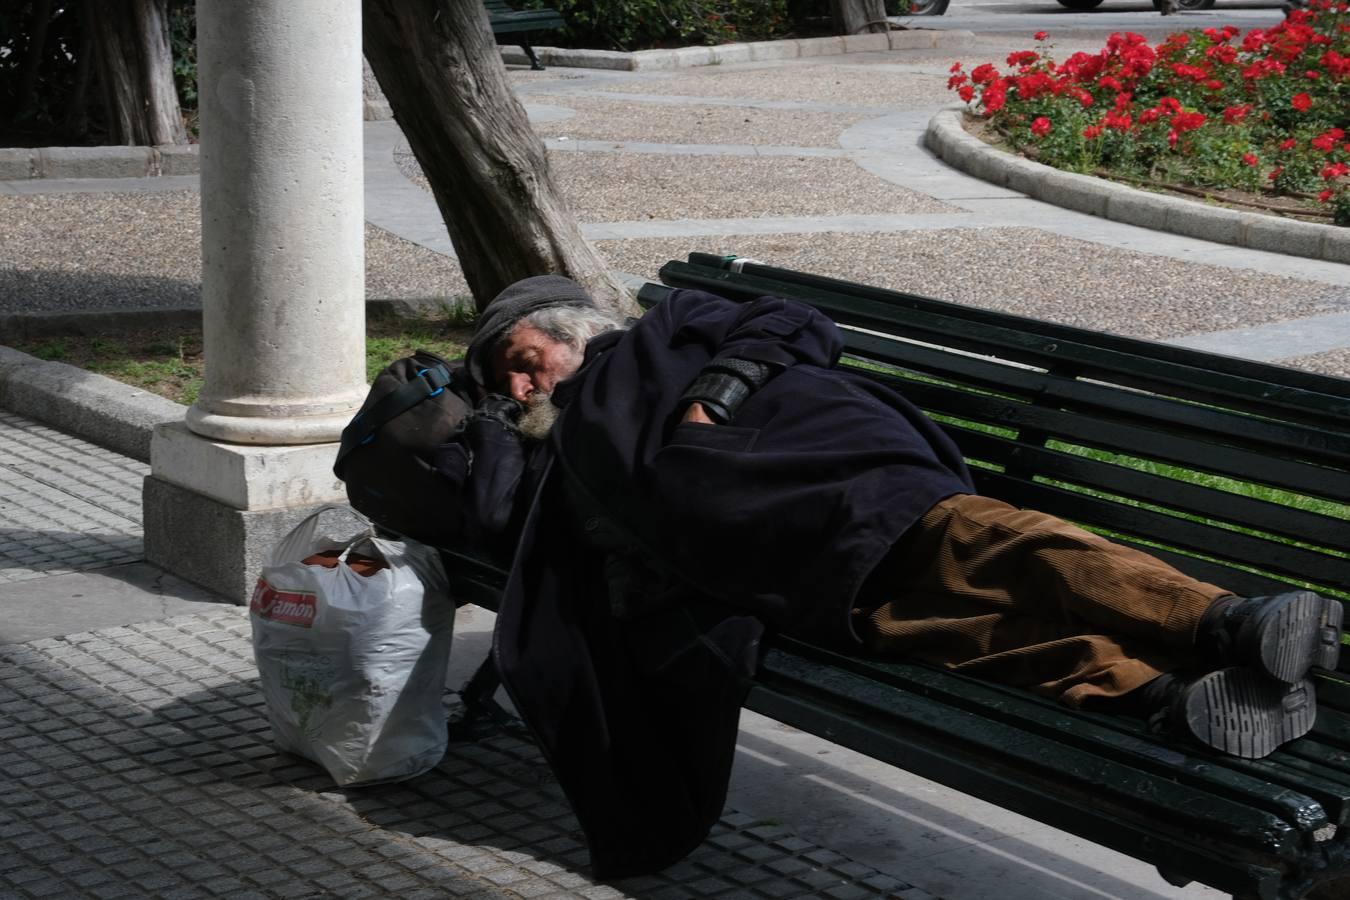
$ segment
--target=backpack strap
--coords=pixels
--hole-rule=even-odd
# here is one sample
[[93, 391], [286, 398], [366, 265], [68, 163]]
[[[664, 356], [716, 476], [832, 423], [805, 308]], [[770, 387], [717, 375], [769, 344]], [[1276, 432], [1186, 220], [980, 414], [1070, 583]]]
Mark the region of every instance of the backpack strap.
[[383, 397], [368, 409], [357, 414], [342, 432], [339, 449], [334, 465], [334, 471], [340, 479], [342, 465], [347, 456], [357, 447], [373, 441], [379, 428], [424, 400], [439, 395], [452, 381], [449, 369], [443, 364], [436, 365], [418, 370], [411, 379]]

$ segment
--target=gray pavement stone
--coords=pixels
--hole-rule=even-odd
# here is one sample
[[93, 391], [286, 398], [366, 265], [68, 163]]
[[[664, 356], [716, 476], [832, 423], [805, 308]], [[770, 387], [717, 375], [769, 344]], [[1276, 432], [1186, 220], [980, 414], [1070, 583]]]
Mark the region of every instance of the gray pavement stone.
[[[199, 615], [0, 646], [0, 712], [6, 712], [0, 763], [23, 786], [0, 794], [5, 855], [0, 856], [0, 896], [219, 896], [302, 897], [325, 893], [342, 896], [585, 897], [589, 898], [738, 896], [745, 886], [766, 897], [882, 897], [891, 893], [892, 880], [773, 826], [729, 810], [710, 842], [668, 871], [628, 883], [598, 884], [587, 878], [585, 853], [575, 821], [535, 746], [506, 734], [452, 747], [434, 772], [404, 783], [351, 790], [336, 789], [315, 766], [274, 749], [252, 670], [247, 611], [220, 605]], [[91, 658], [133, 677], [123, 683], [90, 669]], [[224, 657], [227, 666], [193, 668], [196, 659]]]

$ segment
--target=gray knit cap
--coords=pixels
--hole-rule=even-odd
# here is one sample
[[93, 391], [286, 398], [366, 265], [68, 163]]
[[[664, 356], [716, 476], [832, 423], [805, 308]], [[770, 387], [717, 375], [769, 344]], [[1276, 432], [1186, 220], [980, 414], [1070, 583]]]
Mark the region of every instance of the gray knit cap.
[[478, 384], [489, 387], [491, 354], [498, 341], [506, 335], [515, 323], [537, 309], [553, 306], [595, 306], [594, 301], [581, 285], [566, 277], [557, 275], [542, 275], [523, 279], [507, 287], [483, 309], [465, 357], [465, 364], [471, 376]]

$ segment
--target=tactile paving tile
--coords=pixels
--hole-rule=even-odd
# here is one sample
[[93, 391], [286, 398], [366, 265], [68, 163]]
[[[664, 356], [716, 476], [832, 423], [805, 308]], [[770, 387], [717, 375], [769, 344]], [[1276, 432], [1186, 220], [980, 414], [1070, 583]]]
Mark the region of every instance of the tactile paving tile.
[[924, 892], [792, 835], [780, 826], [728, 811], [696, 853], [658, 875], [611, 884], [595, 884], [586, 874], [587, 852], [569, 807], [534, 744], [503, 732], [475, 743], [455, 743], [434, 771], [403, 783], [341, 790], [316, 766], [273, 748], [254, 668], [246, 610], [223, 606], [211, 613], [0, 647], [0, 768], [8, 784], [0, 794], [0, 897], [270, 898], [359, 897], [580, 898], [874, 898], [932, 899]]
[[141, 484], [149, 466], [13, 414], [0, 411], [0, 582], [13, 582], [136, 561], [142, 557]]

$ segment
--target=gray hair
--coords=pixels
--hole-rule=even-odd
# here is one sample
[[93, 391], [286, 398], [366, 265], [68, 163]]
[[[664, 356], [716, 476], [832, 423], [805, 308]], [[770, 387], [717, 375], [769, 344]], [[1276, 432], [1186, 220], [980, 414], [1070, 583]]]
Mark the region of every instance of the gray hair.
[[507, 333], [504, 339], [523, 323], [538, 329], [552, 339], [566, 344], [579, 354], [583, 351], [588, 341], [597, 335], [610, 331], [626, 329], [628, 323], [614, 313], [594, 307], [580, 306], [548, 306], [533, 311], [518, 321]]

